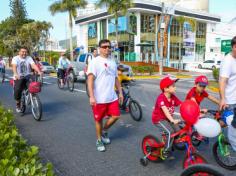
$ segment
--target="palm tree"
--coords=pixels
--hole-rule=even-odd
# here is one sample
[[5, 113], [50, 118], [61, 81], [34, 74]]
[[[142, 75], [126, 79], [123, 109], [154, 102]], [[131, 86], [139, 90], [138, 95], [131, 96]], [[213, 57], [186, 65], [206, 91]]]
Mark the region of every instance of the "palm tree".
[[70, 34], [70, 59], [73, 60], [73, 50], [72, 35], [73, 19], [75, 19], [77, 16], [77, 8], [85, 8], [87, 4], [87, 1], [85, 0], [61, 0], [53, 3], [49, 8], [50, 11], [52, 15], [55, 15], [57, 13], [61, 13], [68, 12], [69, 16], [69, 20]]
[[97, 4], [97, 7], [103, 7], [105, 5], [107, 8], [108, 13], [114, 16], [115, 20], [116, 36], [116, 41], [118, 45], [118, 19], [119, 15], [126, 15], [127, 12], [129, 8], [133, 7], [133, 1], [131, 0], [99, 0]]

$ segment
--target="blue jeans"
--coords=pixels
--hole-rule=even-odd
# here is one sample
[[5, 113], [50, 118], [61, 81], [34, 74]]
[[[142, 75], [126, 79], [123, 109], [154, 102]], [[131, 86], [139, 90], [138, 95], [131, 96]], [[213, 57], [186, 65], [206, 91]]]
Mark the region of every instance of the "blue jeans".
[[229, 105], [229, 109], [233, 111], [234, 113], [233, 121], [232, 121], [231, 125], [228, 126], [228, 138], [231, 145], [234, 151], [236, 151], [236, 115], [234, 111], [235, 107], [236, 109], [236, 104], [232, 104], [234, 105]]

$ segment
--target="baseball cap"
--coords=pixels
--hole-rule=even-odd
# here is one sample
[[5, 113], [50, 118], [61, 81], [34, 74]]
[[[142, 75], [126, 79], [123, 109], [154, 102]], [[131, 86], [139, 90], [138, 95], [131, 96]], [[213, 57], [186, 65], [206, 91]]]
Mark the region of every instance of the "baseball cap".
[[198, 76], [195, 80], [195, 84], [199, 84], [201, 86], [207, 86], [208, 84], [208, 80], [206, 76], [202, 75], [200, 76]]
[[160, 89], [163, 90], [165, 89], [163, 88], [166, 88], [172, 85], [180, 79], [171, 79], [168, 75], [168, 77], [163, 78], [160, 83]]

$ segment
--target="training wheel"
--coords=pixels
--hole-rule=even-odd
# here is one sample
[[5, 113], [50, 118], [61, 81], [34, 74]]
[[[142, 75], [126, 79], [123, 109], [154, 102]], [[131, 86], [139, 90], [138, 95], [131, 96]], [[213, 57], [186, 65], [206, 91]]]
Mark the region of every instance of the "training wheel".
[[141, 165], [146, 166], [148, 165], [148, 160], [143, 158], [141, 158], [140, 161]]

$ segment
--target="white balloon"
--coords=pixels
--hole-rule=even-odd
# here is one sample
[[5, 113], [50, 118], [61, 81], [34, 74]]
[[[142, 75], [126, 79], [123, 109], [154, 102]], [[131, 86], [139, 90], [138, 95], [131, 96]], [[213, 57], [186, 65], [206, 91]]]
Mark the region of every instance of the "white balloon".
[[219, 123], [215, 120], [210, 118], [201, 118], [203, 119], [199, 119], [198, 121], [194, 126], [198, 133], [203, 136], [211, 138], [215, 137], [219, 135], [221, 131], [221, 127]]

